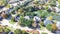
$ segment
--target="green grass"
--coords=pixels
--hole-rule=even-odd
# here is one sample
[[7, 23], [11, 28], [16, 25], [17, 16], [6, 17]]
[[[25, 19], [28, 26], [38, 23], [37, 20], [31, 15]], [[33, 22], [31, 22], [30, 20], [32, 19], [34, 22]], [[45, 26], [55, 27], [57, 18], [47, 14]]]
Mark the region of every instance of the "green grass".
[[39, 29], [43, 30], [44, 28], [41, 24], [40, 26], [41, 28]]
[[43, 30], [44, 28], [42, 25], [40, 29]]
[[49, 33], [42, 32], [42, 34], [47, 34]]
[[40, 22], [40, 26], [41, 28], [39, 29], [43, 30], [44, 29], [44, 25], [43, 27], [44, 23], [42, 22]]

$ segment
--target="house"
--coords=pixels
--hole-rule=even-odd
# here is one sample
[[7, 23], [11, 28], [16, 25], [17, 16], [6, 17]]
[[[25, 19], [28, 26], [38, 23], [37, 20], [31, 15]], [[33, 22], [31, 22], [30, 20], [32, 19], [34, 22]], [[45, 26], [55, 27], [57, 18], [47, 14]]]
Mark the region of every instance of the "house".
[[37, 23], [38, 23], [42, 20], [37, 16], [34, 16], [33, 20]]

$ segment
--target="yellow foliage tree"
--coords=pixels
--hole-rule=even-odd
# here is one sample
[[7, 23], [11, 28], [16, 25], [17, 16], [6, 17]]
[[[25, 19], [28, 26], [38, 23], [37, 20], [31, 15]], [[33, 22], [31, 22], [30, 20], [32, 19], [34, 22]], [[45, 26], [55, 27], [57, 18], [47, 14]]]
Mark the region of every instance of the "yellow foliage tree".
[[60, 3], [60, 0], [57, 1]]
[[8, 4], [7, 3], [6, 8], [11, 8], [11, 6], [12, 5]]
[[52, 24], [52, 30], [57, 30], [58, 29], [56, 25], [57, 24]]
[[23, 9], [18, 9], [18, 13], [22, 13], [23, 11]]
[[51, 19], [54, 17], [50, 16], [48, 18], [49, 20], [53, 20]]
[[0, 1], [0, 7], [3, 3], [3, 1]]

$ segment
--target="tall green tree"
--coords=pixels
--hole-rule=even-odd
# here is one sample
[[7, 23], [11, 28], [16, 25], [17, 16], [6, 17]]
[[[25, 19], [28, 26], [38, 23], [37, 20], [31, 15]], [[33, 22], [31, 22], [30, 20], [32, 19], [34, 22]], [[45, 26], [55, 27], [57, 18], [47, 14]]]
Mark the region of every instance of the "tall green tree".
[[20, 25], [29, 26], [31, 23], [32, 25], [33, 20], [31, 18], [30, 20], [26, 19], [23, 17], [21, 17], [20, 20], [21, 24], [20, 22]]
[[52, 24], [47, 24], [46, 27], [49, 31], [52, 31]]

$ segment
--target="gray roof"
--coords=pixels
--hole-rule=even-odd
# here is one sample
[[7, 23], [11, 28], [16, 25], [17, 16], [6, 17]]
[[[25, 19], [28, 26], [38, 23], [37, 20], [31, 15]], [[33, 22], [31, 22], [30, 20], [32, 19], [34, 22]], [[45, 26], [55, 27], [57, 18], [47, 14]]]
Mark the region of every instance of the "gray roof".
[[49, 20], [44, 20], [44, 25], [51, 24], [53, 23]]

